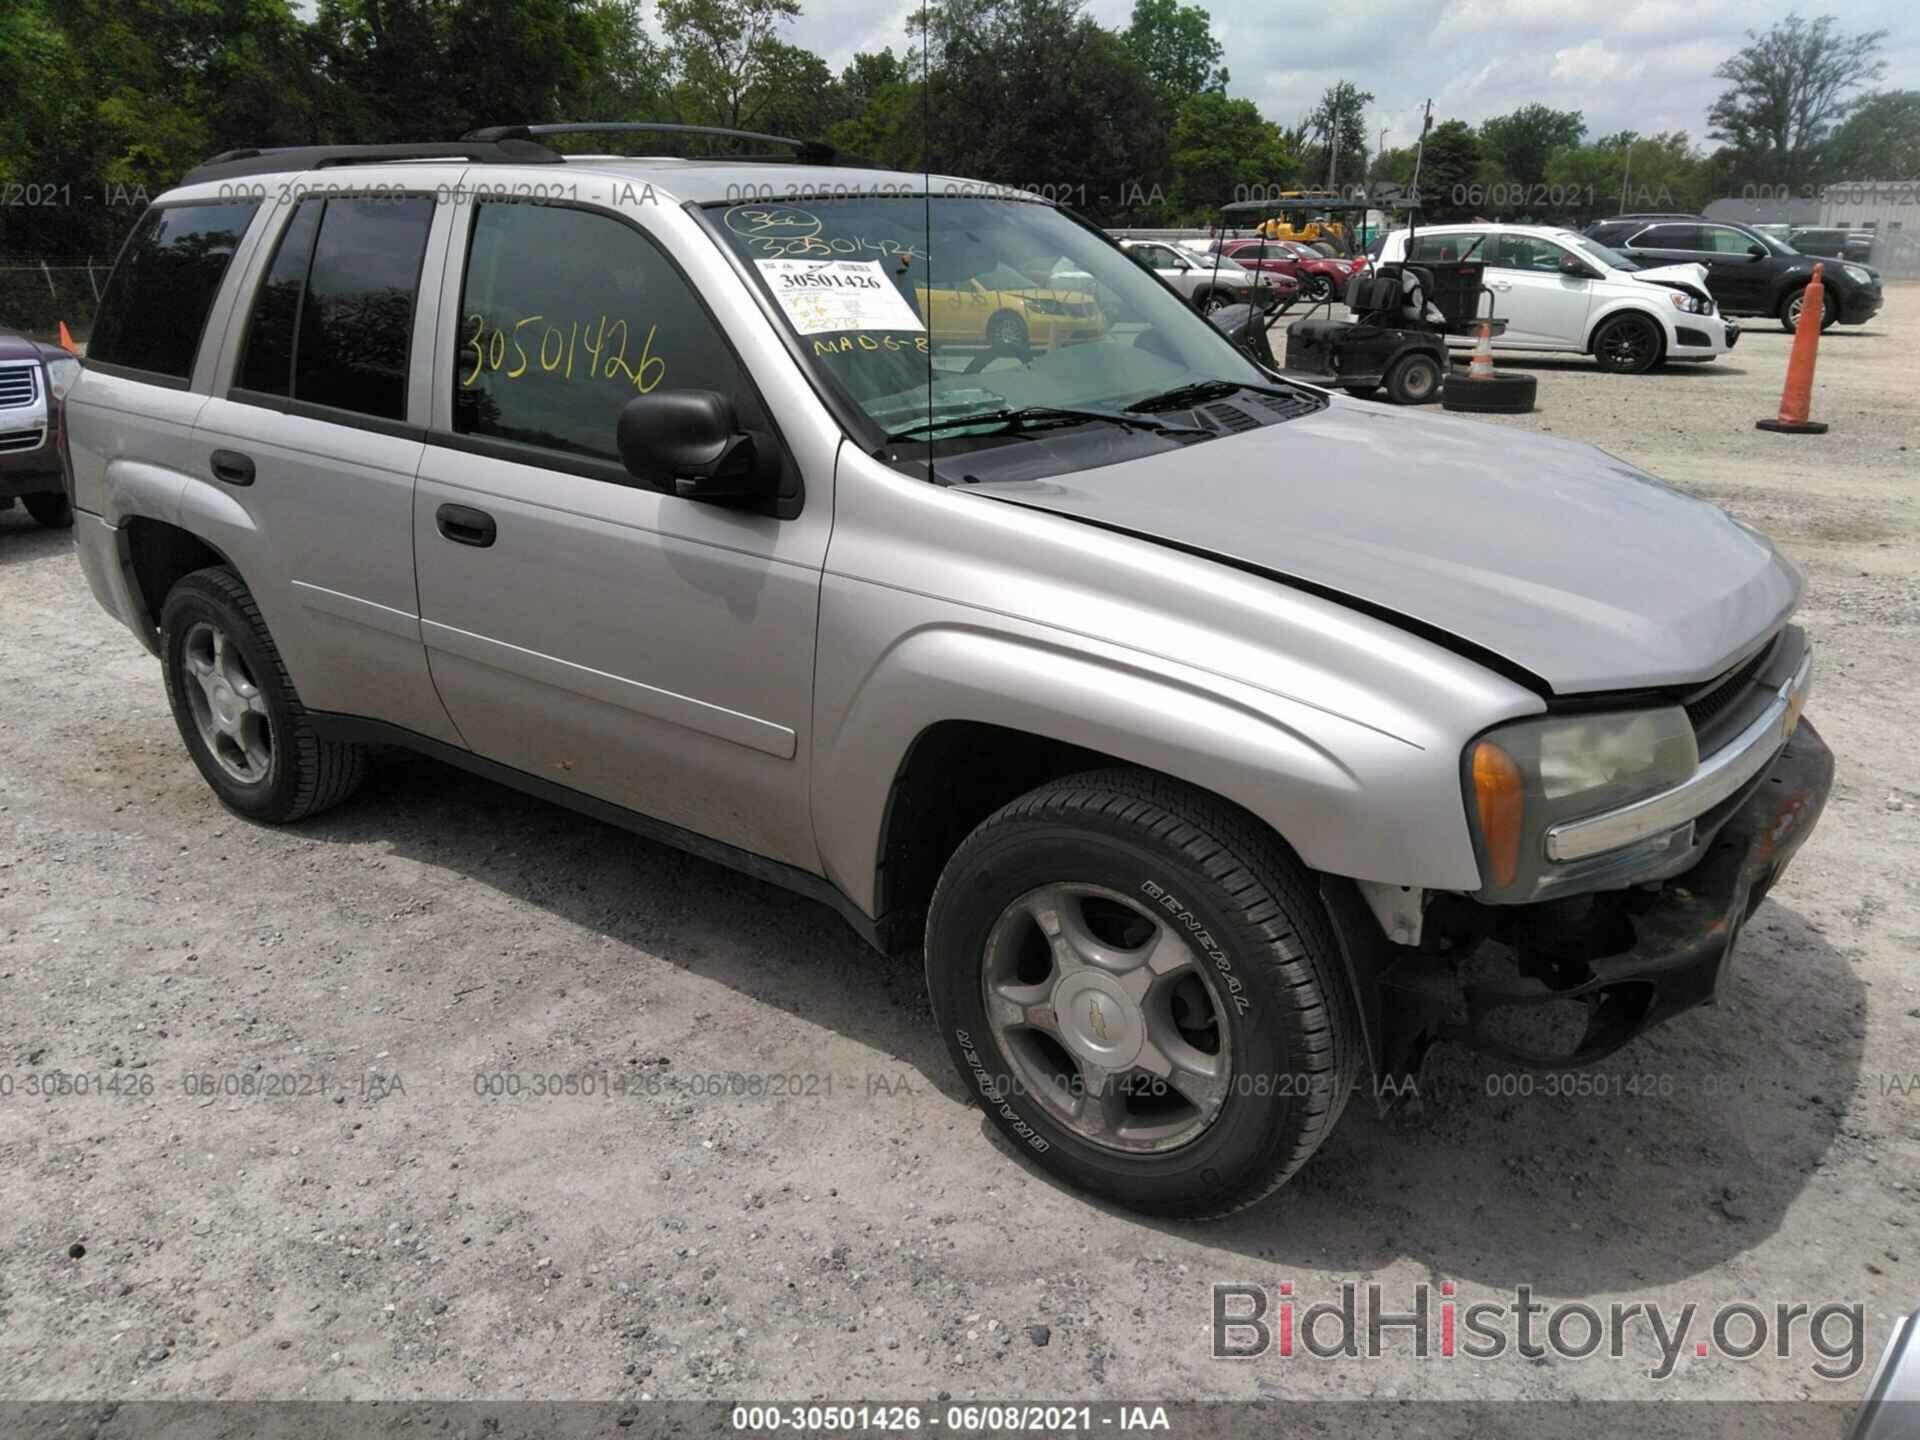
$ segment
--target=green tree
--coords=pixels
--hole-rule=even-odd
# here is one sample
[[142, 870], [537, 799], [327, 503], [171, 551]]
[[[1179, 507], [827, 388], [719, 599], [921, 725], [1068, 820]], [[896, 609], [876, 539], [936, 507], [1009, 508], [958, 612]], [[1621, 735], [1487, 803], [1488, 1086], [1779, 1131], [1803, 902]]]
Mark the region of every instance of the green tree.
[[1341, 176], [1356, 177], [1365, 175], [1367, 150], [1366, 107], [1375, 101], [1372, 92], [1360, 92], [1353, 83], [1342, 80], [1327, 89], [1318, 105], [1307, 115], [1304, 126], [1312, 141], [1303, 154], [1307, 172], [1315, 181], [1337, 186]]
[[1140, 66], [1119, 36], [1082, 14], [1080, 0], [943, 0], [916, 16], [915, 28], [924, 35], [932, 74], [930, 158], [933, 168], [1041, 190], [1101, 216], [1122, 214], [1150, 195], [1160, 138], [1154, 127], [1154, 95]]
[[1712, 137], [1724, 141], [1742, 178], [1796, 186], [1809, 180], [1817, 168], [1820, 148], [1854, 103], [1848, 93], [1879, 78], [1886, 66], [1876, 57], [1886, 30], [1848, 34], [1837, 32], [1833, 15], [1808, 22], [1795, 13], [1764, 32], [1748, 31], [1749, 44], [1723, 63], [1714, 74], [1730, 84], [1709, 110]]
[[1575, 206], [1603, 215], [1627, 211], [1698, 211], [1712, 197], [1712, 167], [1699, 157], [1685, 132], [1669, 132], [1648, 136], [1625, 131], [1602, 137], [1592, 144], [1558, 150], [1549, 160], [1546, 179], [1550, 185], [1576, 196]]
[[1418, 183], [1421, 201], [1420, 220], [1431, 224], [1481, 213], [1485, 206], [1475, 203], [1473, 188], [1478, 177], [1481, 156], [1478, 138], [1471, 125], [1457, 119], [1438, 122], [1426, 136]]
[[1485, 160], [1490, 163], [1496, 179], [1531, 188], [1545, 180], [1549, 158], [1557, 150], [1577, 146], [1584, 140], [1586, 128], [1581, 112], [1557, 110], [1537, 102], [1482, 122], [1478, 131]]
[[1221, 204], [1296, 186], [1302, 169], [1280, 128], [1262, 116], [1254, 102], [1205, 91], [1190, 98], [1172, 132], [1169, 151], [1173, 204], [1181, 218], [1198, 222], [1213, 218]]
[[1188, 98], [1206, 90], [1224, 93], [1229, 73], [1220, 65], [1224, 51], [1212, 32], [1210, 14], [1201, 6], [1180, 4], [1178, 0], [1136, 0], [1127, 29], [1121, 33], [1123, 43], [1146, 77], [1153, 92], [1156, 113], [1171, 126]]
[[776, 66], [791, 70], [791, 59], [776, 32], [800, 13], [799, 0], [660, 0], [660, 14], [686, 115], [697, 122], [739, 128], [752, 117], [756, 89], [768, 82]]
[[1891, 180], [1920, 176], [1920, 91], [1906, 90], [1873, 95], [1860, 103], [1834, 134], [1822, 159], [1821, 178], [1826, 181]]

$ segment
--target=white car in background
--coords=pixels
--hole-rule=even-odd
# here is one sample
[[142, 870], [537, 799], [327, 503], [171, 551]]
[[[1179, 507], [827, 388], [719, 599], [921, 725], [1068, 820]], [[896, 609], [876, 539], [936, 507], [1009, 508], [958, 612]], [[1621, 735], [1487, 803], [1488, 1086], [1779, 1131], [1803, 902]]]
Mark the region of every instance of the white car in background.
[[[1703, 265], [1686, 264], [1640, 269], [1634, 261], [1574, 231], [1552, 227], [1479, 223], [1418, 228], [1410, 243], [1407, 230], [1387, 236], [1378, 263], [1408, 263], [1430, 267], [1451, 262], [1483, 261], [1493, 316], [1506, 322], [1505, 332], [1492, 340], [1495, 349], [1592, 353], [1602, 368], [1619, 373], [1644, 373], [1667, 360], [1709, 360], [1729, 352], [1738, 340], [1739, 325], [1720, 315], [1708, 289]], [[1449, 345], [1471, 349], [1474, 337], [1448, 336]]]

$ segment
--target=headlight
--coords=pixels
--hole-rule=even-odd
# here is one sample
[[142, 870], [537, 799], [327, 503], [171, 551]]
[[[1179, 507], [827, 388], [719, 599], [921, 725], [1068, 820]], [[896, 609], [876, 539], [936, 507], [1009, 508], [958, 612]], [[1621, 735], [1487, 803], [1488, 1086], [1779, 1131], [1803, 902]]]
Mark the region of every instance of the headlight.
[[81, 361], [77, 358], [67, 357], [46, 361], [49, 392], [55, 401], [62, 401], [82, 370]]
[[1067, 313], [1065, 305], [1057, 300], [1029, 297], [1025, 297], [1023, 301], [1024, 307], [1030, 312], [1043, 315], [1063, 315]]
[[[1684, 710], [1677, 706], [1654, 710], [1539, 718], [1499, 727], [1469, 746], [1464, 765], [1468, 807], [1484, 866], [1482, 893], [1491, 899], [1524, 900], [1550, 888], [1561, 874], [1573, 879], [1576, 873], [1549, 860], [1543, 839], [1549, 826], [1625, 806], [1683, 783], [1692, 776], [1699, 760], [1694, 732]], [[1583, 861], [1577, 875], [1586, 878], [1595, 866]], [[1656, 837], [1649, 845], [1664, 850], [1669, 837]], [[1593, 857], [1608, 866], [1614, 857]]]
[[1675, 290], [1670, 292], [1671, 300], [1675, 308], [1691, 314], [1711, 314], [1713, 309], [1711, 301]]
[[1871, 285], [1874, 281], [1874, 277], [1871, 272], [1859, 266], [1848, 264], [1840, 267], [1854, 282], [1863, 285]]

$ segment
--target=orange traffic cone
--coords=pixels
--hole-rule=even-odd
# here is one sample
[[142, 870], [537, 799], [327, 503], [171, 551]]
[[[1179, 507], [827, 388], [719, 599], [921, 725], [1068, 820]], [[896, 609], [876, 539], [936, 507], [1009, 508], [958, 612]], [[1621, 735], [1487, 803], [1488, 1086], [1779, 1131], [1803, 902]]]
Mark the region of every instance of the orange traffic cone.
[[1804, 434], [1827, 433], [1828, 424], [1809, 420], [1811, 392], [1817, 360], [1817, 349], [1824, 316], [1823, 263], [1815, 262], [1812, 276], [1803, 294], [1778, 416], [1756, 422], [1759, 429], [1781, 433]]
[[1491, 319], [1483, 315], [1479, 320], [1477, 342], [1471, 358], [1468, 377], [1473, 380], [1492, 379], [1494, 375], [1493, 357], [1491, 346]]
[[76, 344], [63, 320], [58, 322], [58, 343], [68, 352], [76, 355], [80, 353]]

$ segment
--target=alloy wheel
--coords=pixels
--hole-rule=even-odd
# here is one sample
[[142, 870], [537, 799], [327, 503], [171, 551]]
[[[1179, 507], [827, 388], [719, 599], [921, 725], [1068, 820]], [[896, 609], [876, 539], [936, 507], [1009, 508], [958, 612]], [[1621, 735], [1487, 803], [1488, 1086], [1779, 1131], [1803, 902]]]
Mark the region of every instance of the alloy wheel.
[[186, 688], [188, 702], [200, 739], [223, 770], [235, 780], [248, 785], [260, 783], [270, 773], [273, 751], [273, 729], [266, 699], [235, 644], [223, 629], [209, 621], [198, 621], [187, 631], [181, 651], [181, 664], [190, 683]]
[[1233, 1077], [1226, 1007], [1196, 948], [1144, 905], [1100, 886], [1057, 883], [1033, 889], [1006, 907], [987, 935], [981, 982], [990, 1028], [1020, 1083], [1059, 1123], [1090, 1144], [1130, 1154], [1165, 1152], [1191, 1142], [1214, 1122], [1231, 1091]]

